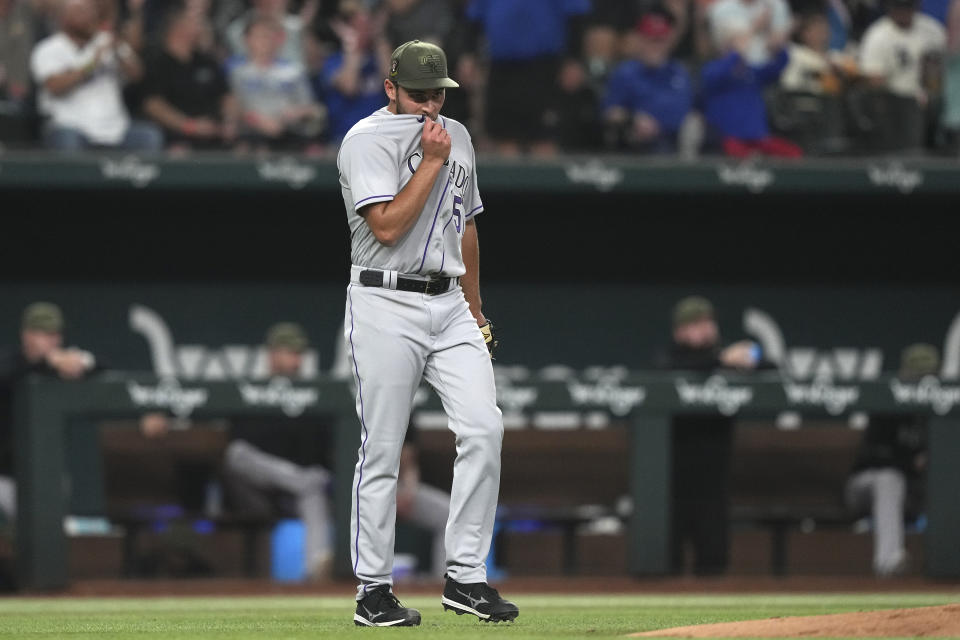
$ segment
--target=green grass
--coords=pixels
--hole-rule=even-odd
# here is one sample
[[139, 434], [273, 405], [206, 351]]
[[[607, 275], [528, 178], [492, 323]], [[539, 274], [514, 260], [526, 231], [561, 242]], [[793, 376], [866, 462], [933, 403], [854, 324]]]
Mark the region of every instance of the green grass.
[[160, 638], [167, 640], [204, 638], [265, 639], [369, 638], [373, 634], [415, 634], [417, 638], [455, 638], [459, 640], [502, 638], [598, 638], [622, 636], [632, 632], [692, 624], [783, 616], [807, 615], [943, 604], [960, 601], [960, 593], [952, 594], [881, 594], [675, 595], [596, 595], [574, 596], [517, 595], [514, 599], [521, 609], [521, 617], [513, 624], [486, 625], [471, 617], [442, 612], [438, 597], [410, 597], [403, 604], [421, 609], [424, 624], [416, 629], [377, 630], [353, 627], [353, 605], [348, 594], [341, 598], [293, 596], [208, 598], [204, 597], [164, 598], [16, 598], [0, 600], [0, 637], [92, 639]]

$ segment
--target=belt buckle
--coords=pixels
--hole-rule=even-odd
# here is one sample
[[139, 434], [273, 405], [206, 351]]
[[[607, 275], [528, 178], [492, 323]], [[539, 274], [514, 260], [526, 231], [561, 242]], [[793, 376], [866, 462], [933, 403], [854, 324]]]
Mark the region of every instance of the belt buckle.
[[446, 278], [439, 278], [437, 279], [431, 279], [427, 281], [425, 291], [429, 295], [437, 295], [444, 292], [444, 288], [443, 286], [446, 281]]

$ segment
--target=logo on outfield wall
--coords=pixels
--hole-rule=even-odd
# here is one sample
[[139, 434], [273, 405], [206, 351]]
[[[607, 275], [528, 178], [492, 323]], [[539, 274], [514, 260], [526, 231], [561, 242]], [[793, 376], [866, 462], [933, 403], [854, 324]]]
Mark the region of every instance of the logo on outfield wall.
[[873, 165], [869, 167], [867, 171], [870, 182], [876, 186], [883, 187], [893, 187], [905, 194], [909, 193], [924, 183], [924, 174], [918, 170], [907, 169], [901, 162], [891, 162], [885, 166]]
[[514, 386], [507, 384], [501, 385], [497, 384], [496, 390], [497, 404], [503, 409], [511, 411], [521, 411], [533, 404], [538, 400], [538, 391], [536, 387], [518, 386]]
[[[783, 373], [794, 381], [807, 380], [874, 380], [881, 374], [883, 361], [883, 350], [878, 347], [859, 348], [855, 347], [842, 347], [823, 349], [805, 346], [788, 347], [784, 334], [776, 320], [767, 312], [754, 308], [747, 308], [743, 317], [743, 329], [761, 344], [765, 358], [778, 366]], [[811, 391], [815, 394], [821, 391]]]
[[717, 176], [721, 183], [728, 186], [744, 186], [752, 193], [761, 193], [775, 181], [775, 175], [771, 170], [755, 166], [748, 162], [737, 166], [721, 165], [717, 168]]
[[150, 409], [166, 409], [179, 417], [187, 417], [198, 407], [204, 406], [208, 400], [209, 393], [207, 389], [198, 387], [190, 388], [181, 386], [178, 380], [174, 378], [163, 378], [155, 385], [141, 385], [134, 381], [128, 381], [127, 388], [131, 400], [135, 406]]
[[613, 167], [608, 167], [598, 160], [592, 160], [582, 164], [571, 164], [567, 166], [565, 171], [568, 179], [575, 184], [588, 184], [603, 192], [609, 191], [622, 182], [624, 177], [620, 169]]
[[860, 399], [860, 387], [852, 385], [835, 385], [831, 382], [826, 380], [816, 380], [809, 383], [785, 382], [783, 386], [788, 401], [791, 405], [804, 406], [822, 407], [831, 415], [840, 415]]
[[[148, 343], [153, 370], [156, 375], [187, 379], [220, 380], [261, 378], [268, 378], [267, 350], [261, 345], [228, 345], [218, 348], [192, 344], [176, 344], [171, 331], [165, 320], [155, 310], [139, 305], [131, 305], [129, 312], [129, 326], [133, 331], [142, 335]], [[317, 375], [318, 358], [316, 349], [308, 349], [304, 354], [302, 367], [299, 373], [301, 378], [311, 378]]]
[[960, 386], [944, 386], [938, 378], [930, 376], [922, 379], [916, 383], [905, 383], [895, 379], [890, 380], [890, 388], [896, 403], [902, 405], [919, 405], [931, 407], [937, 415], [945, 415], [960, 403]]
[[317, 404], [320, 395], [316, 388], [304, 387], [296, 387], [288, 378], [276, 378], [264, 385], [241, 383], [237, 387], [244, 403], [251, 406], [280, 407], [285, 415], [292, 417], [296, 417], [302, 414], [306, 408]]
[[624, 416], [628, 414], [637, 406], [641, 405], [645, 400], [647, 393], [645, 388], [640, 386], [621, 386], [617, 381], [603, 381], [593, 384], [585, 384], [573, 381], [567, 384], [571, 401], [577, 406], [606, 406], [613, 415]]
[[160, 169], [158, 165], [143, 162], [135, 156], [128, 156], [118, 160], [104, 159], [101, 163], [101, 171], [104, 178], [110, 180], [118, 180], [127, 181], [137, 188], [146, 187], [160, 175]]
[[297, 191], [316, 179], [317, 171], [313, 166], [301, 163], [291, 158], [282, 158], [277, 160], [269, 160], [261, 162], [257, 167], [258, 173], [263, 180], [269, 182], [279, 182], [284, 183]]
[[691, 383], [682, 378], [674, 379], [675, 388], [682, 403], [689, 406], [715, 407], [722, 414], [728, 416], [736, 414], [742, 407], [751, 403], [753, 399], [753, 389], [749, 387], [732, 385], [722, 376], [712, 376], [703, 383]]

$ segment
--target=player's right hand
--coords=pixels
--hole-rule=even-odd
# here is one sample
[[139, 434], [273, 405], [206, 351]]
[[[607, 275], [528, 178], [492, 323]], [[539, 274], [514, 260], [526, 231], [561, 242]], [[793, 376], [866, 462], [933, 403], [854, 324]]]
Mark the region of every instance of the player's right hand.
[[421, 146], [423, 150], [423, 160], [436, 159], [445, 162], [449, 155], [451, 148], [451, 139], [449, 134], [439, 122], [432, 121], [430, 118], [425, 118], [421, 141]]

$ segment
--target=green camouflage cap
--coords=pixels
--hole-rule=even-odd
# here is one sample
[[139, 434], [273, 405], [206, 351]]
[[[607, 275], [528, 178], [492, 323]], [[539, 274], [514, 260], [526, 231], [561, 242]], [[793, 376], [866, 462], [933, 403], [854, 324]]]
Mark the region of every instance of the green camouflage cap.
[[938, 375], [940, 363], [938, 350], [930, 344], [918, 343], [906, 347], [901, 354], [900, 376], [906, 378], [919, 378], [928, 375]]
[[36, 302], [29, 305], [24, 311], [22, 317], [22, 329], [42, 331], [50, 333], [58, 333], [62, 332], [64, 324], [63, 315], [59, 307], [55, 304], [47, 302]]
[[706, 318], [714, 318], [714, 309], [712, 303], [704, 297], [698, 296], [690, 296], [679, 301], [674, 308], [673, 315], [673, 325], [675, 328]]
[[441, 88], [456, 88], [460, 85], [448, 77], [447, 59], [443, 50], [436, 45], [418, 40], [412, 40], [401, 45], [395, 49], [391, 56], [389, 79], [405, 88], [419, 90]]
[[304, 329], [299, 324], [291, 322], [281, 322], [271, 326], [267, 333], [266, 343], [269, 348], [285, 348], [293, 351], [300, 352], [304, 351], [309, 343]]

